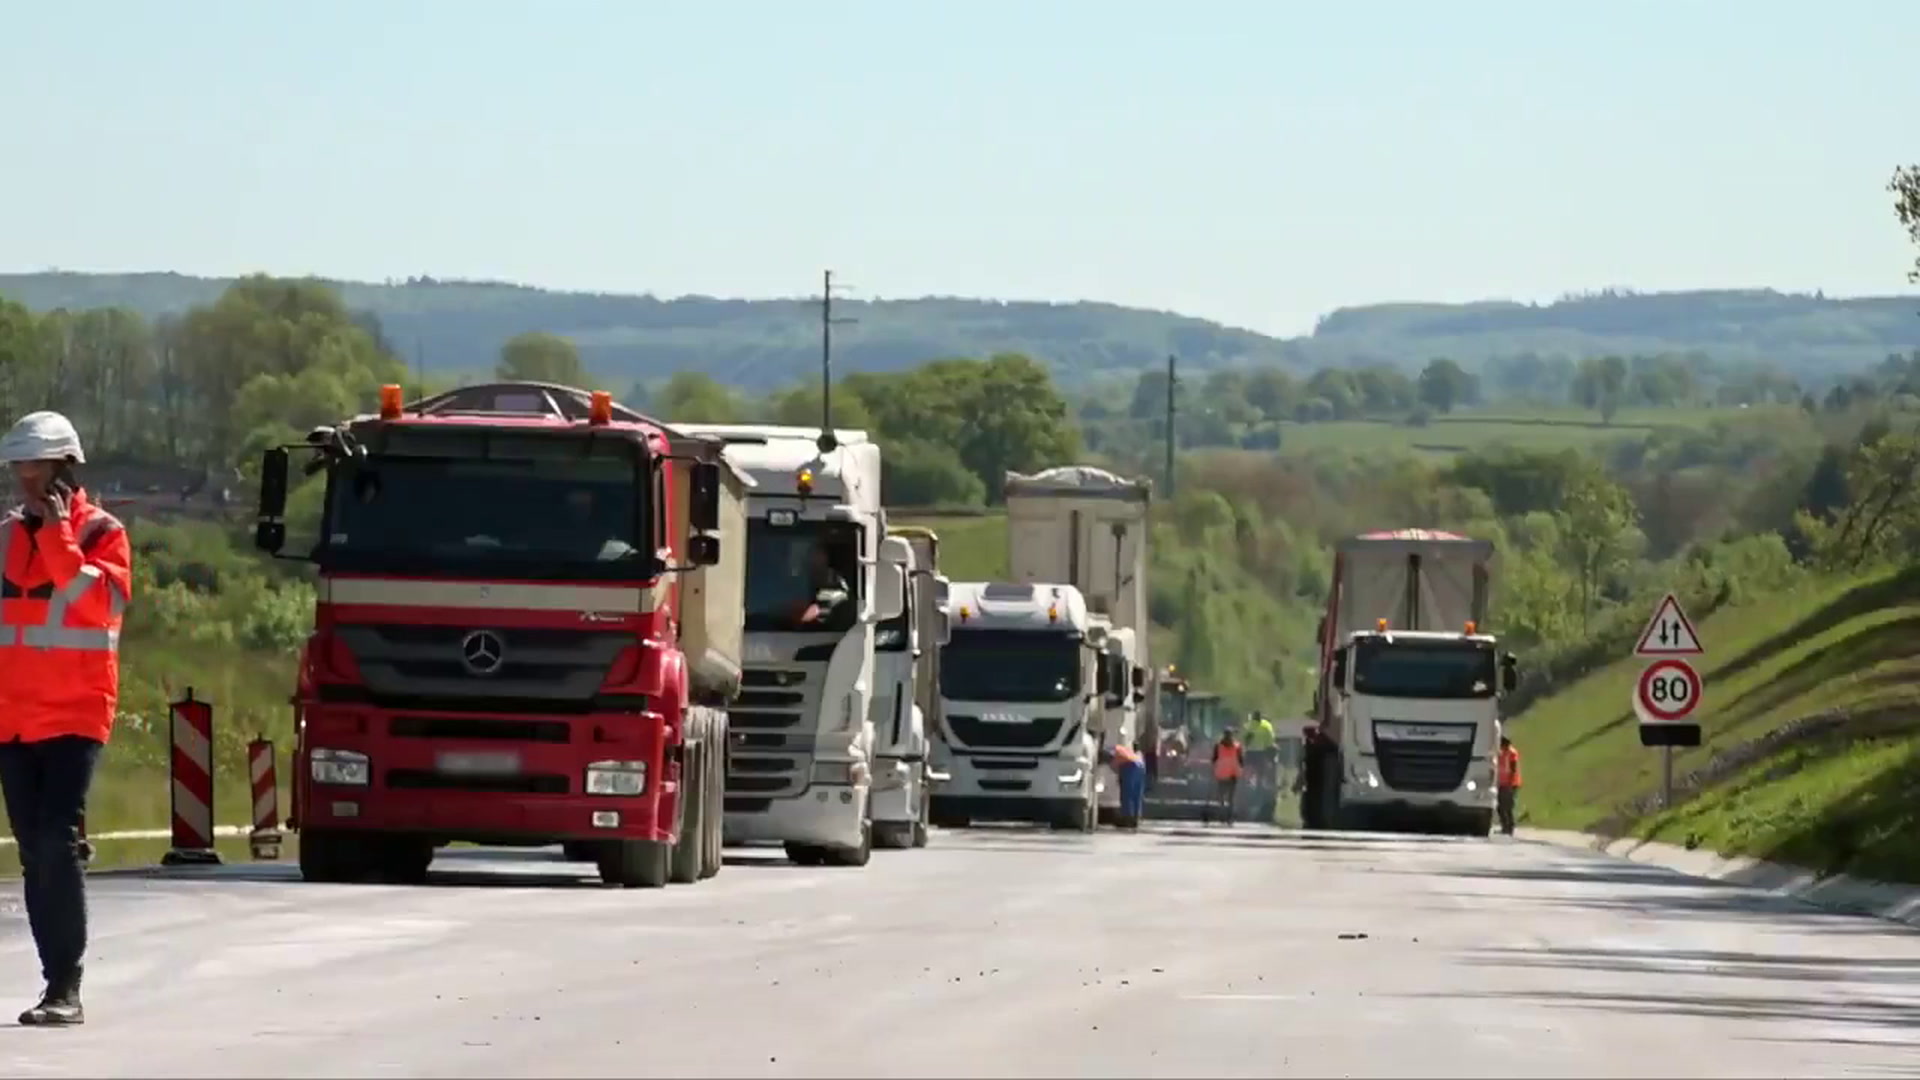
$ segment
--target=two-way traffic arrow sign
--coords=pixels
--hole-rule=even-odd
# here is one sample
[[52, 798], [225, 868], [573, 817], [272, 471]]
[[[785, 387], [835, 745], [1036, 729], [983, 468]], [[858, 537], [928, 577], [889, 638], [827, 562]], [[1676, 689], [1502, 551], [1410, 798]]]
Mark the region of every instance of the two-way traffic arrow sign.
[[1684, 612], [1676, 595], [1670, 591], [1664, 597], [1639, 639], [1634, 651], [1635, 656], [1651, 658], [1658, 657], [1693, 656], [1704, 654], [1704, 648], [1693, 625]]

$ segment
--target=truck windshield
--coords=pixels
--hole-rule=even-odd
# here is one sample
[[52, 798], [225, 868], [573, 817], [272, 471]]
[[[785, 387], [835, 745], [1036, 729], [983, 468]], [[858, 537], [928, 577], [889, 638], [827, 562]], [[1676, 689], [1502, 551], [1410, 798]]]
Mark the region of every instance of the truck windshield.
[[646, 474], [637, 468], [637, 446], [608, 440], [585, 455], [578, 444], [547, 440], [557, 452], [541, 456], [518, 456], [519, 447], [493, 447], [486, 456], [377, 456], [331, 469], [323, 541], [315, 555], [322, 569], [380, 573], [428, 573], [451, 576], [506, 576], [540, 580], [633, 580], [651, 573], [638, 491]]
[[1354, 693], [1385, 697], [1435, 699], [1463, 699], [1488, 698], [1494, 695], [1496, 667], [1495, 651], [1489, 644], [1468, 642], [1416, 642], [1403, 639], [1395, 641], [1361, 640], [1354, 645]]
[[946, 699], [959, 701], [1062, 702], [1074, 697], [1081, 685], [1083, 649], [1079, 637], [1049, 631], [955, 630], [940, 655], [940, 691]]
[[860, 527], [850, 522], [793, 520], [779, 525], [763, 515], [748, 522], [745, 631], [754, 632], [847, 632], [857, 623], [860, 606]]

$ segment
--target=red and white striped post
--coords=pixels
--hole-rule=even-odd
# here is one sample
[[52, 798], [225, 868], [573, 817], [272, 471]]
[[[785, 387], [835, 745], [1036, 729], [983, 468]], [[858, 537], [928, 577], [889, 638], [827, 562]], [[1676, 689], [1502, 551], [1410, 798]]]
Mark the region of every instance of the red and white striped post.
[[252, 826], [249, 838], [252, 857], [256, 860], [278, 860], [283, 837], [278, 828], [277, 787], [273, 743], [260, 735], [247, 746], [252, 796]]
[[171, 766], [171, 848], [161, 860], [164, 866], [217, 864], [222, 861], [215, 848], [213, 770], [213, 732], [211, 703], [196, 698], [191, 687], [186, 688], [184, 697], [170, 704]]

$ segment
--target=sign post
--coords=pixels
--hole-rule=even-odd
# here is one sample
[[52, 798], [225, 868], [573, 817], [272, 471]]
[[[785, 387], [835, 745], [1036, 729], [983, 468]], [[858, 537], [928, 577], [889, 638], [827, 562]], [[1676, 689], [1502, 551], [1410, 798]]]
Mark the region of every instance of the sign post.
[[1662, 748], [1662, 809], [1673, 806], [1673, 748], [1701, 745], [1701, 726], [1690, 719], [1703, 697], [1704, 685], [1699, 673], [1689, 658], [1705, 654], [1698, 634], [1674, 593], [1665, 594], [1637, 642], [1635, 656], [1651, 661], [1636, 680], [1632, 705], [1638, 719], [1641, 745]]

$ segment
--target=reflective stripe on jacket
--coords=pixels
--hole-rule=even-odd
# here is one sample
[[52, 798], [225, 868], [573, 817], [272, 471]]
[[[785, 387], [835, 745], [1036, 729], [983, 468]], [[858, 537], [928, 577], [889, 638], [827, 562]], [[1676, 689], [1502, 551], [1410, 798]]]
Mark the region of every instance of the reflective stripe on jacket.
[[0, 741], [39, 741], [63, 735], [79, 735], [105, 742], [111, 731], [118, 699], [117, 649], [125, 607], [131, 596], [131, 550], [124, 526], [114, 516], [91, 504], [83, 490], [73, 493], [66, 521], [44, 521], [30, 531], [19, 508], [0, 518], [0, 706]]

